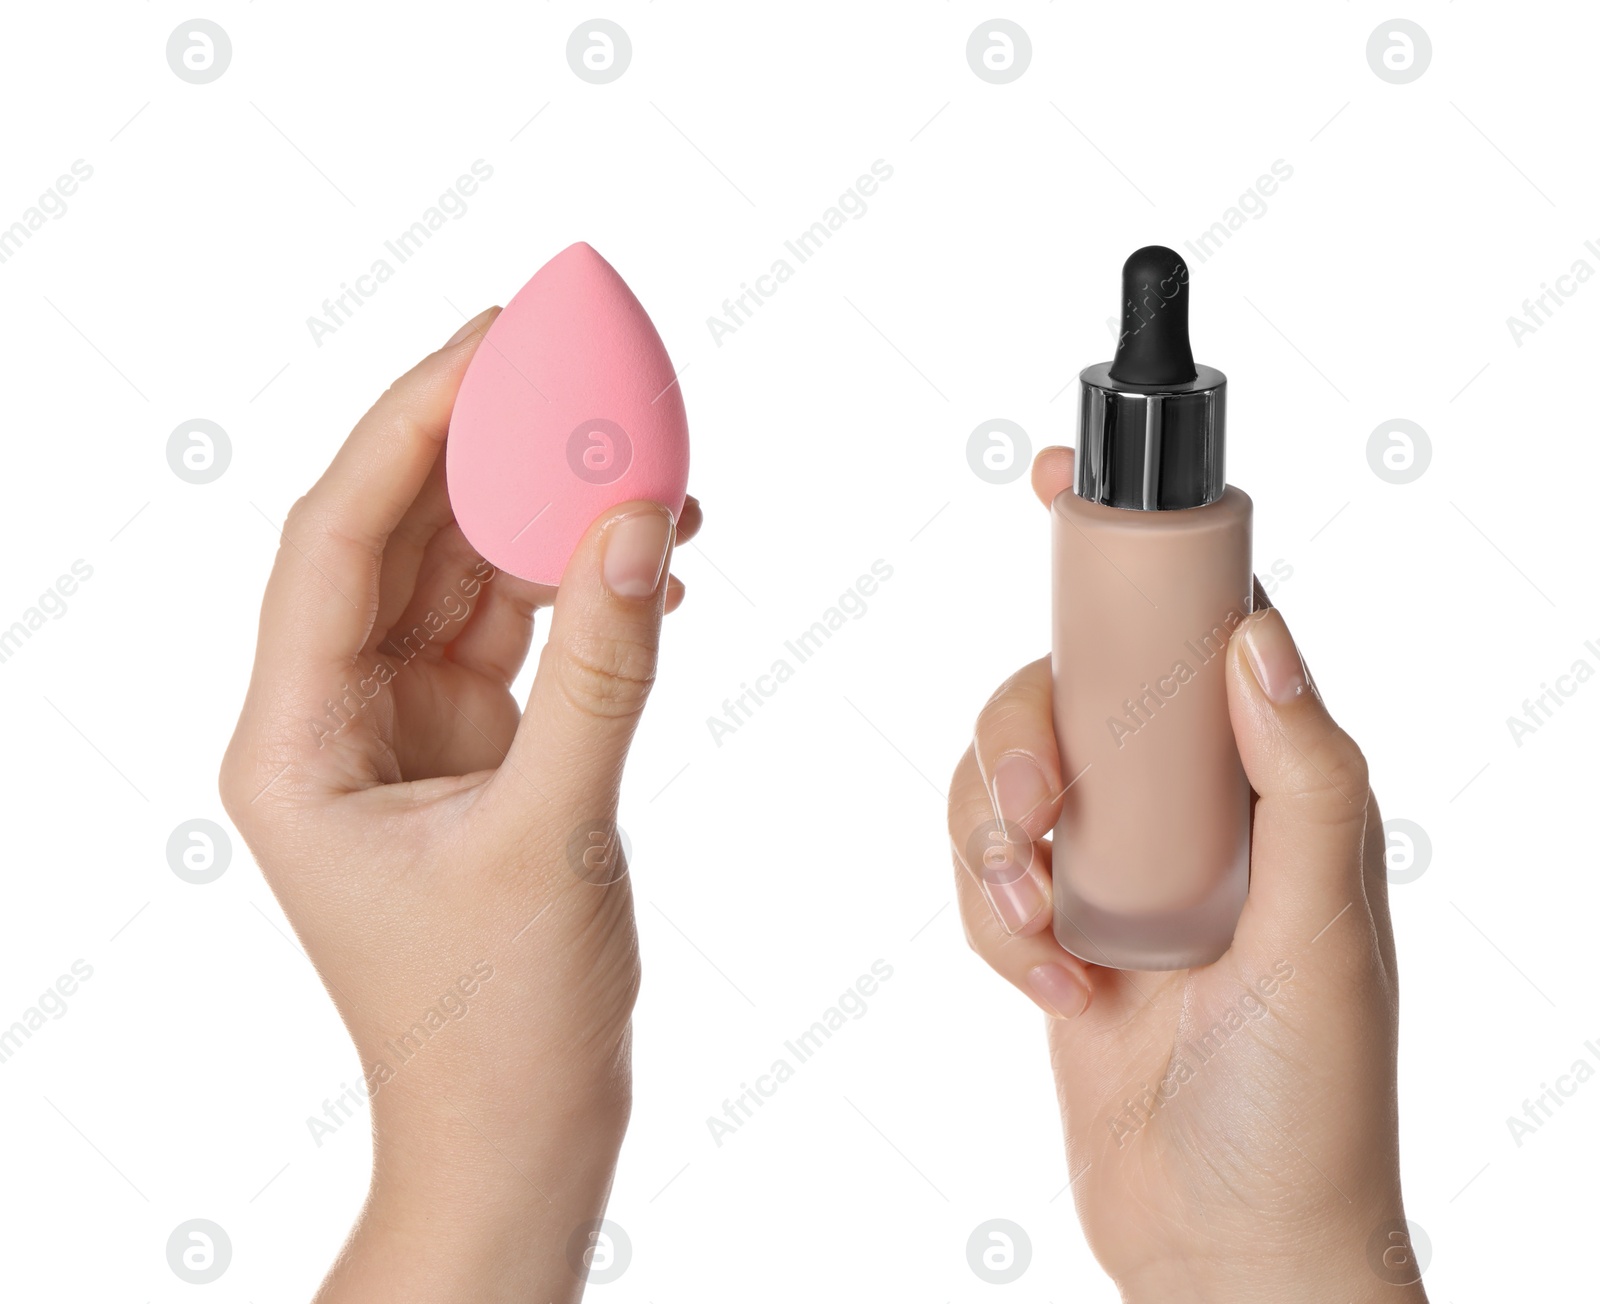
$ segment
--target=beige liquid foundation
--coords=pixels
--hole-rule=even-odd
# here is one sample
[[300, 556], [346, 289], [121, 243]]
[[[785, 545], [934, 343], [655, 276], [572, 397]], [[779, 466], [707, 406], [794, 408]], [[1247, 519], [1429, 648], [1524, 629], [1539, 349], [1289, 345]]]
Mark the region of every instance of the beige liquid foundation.
[[1231, 632], [1251, 611], [1251, 500], [1224, 482], [1225, 375], [1194, 363], [1188, 336], [1188, 268], [1174, 250], [1152, 245], [1134, 252], [1123, 268], [1123, 325], [1114, 360], [1083, 370], [1074, 485], [1053, 502], [1053, 707], [1066, 791], [1054, 838], [1055, 935], [1063, 947], [1088, 962], [1122, 969], [1169, 970], [1210, 963], [1229, 947], [1248, 886], [1250, 790], [1239, 759], [1228, 715], [1223, 655]]

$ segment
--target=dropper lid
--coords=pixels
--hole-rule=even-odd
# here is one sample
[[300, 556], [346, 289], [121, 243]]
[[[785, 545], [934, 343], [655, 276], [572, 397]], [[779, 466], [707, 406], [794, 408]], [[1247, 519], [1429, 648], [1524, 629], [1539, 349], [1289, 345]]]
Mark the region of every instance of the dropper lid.
[[1145, 510], [1171, 510], [1202, 506], [1221, 497], [1225, 487], [1224, 446], [1226, 377], [1214, 368], [1195, 365], [1188, 335], [1189, 270], [1179, 254], [1160, 245], [1136, 250], [1123, 265], [1122, 328], [1113, 360], [1083, 369], [1074, 488], [1080, 497], [1109, 506]]

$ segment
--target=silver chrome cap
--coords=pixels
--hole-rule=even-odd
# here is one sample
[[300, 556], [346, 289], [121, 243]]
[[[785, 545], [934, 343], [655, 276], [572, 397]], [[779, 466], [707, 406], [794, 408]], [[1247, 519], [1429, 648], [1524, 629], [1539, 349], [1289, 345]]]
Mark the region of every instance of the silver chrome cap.
[[1224, 449], [1226, 376], [1215, 368], [1197, 365], [1195, 380], [1173, 386], [1132, 386], [1110, 378], [1111, 362], [1085, 368], [1080, 374], [1081, 391], [1074, 488], [1079, 497], [1105, 505], [1142, 510], [1175, 510], [1205, 505], [1221, 497], [1225, 487]]

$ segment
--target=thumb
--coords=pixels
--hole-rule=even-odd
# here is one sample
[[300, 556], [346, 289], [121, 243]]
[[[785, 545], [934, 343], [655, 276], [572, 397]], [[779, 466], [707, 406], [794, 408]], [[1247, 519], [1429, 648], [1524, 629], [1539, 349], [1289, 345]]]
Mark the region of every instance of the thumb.
[[1257, 797], [1254, 819], [1249, 912], [1307, 944], [1353, 903], [1365, 908], [1362, 868], [1364, 834], [1370, 801], [1367, 766], [1359, 747], [1331, 718], [1306, 669], [1281, 613], [1272, 607], [1252, 614], [1230, 641], [1228, 685], [1231, 718], [1243, 765]]
[[631, 502], [610, 510], [590, 527], [567, 565], [557, 593], [549, 638], [542, 652], [529, 700], [497, 782], [523, 800], [530, 796], [529, 784], [558, 808], [598, 820], [613, 815], [626, 756], [654, 679], [675, 523], [669, 510], [655, 503]]

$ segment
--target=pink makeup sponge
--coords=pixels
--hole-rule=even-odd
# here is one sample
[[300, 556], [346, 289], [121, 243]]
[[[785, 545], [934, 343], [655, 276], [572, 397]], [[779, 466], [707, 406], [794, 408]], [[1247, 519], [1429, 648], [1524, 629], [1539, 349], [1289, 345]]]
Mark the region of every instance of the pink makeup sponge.
[[557, 585], [572, 553], [591, 523], [607, 509], [634, 499], [655, 501], [680, 515], [687, 487], [689, 454], [686, 415], [670, 359], [649, 317], [618, 273], [587, 244], [577, 242], [546, 263], [508, 303], [480, 343], [461, 384], [451, 419], [446, 458], [448, 494], [463, 534], [487, 561], [516, 576], [544, 584]]

